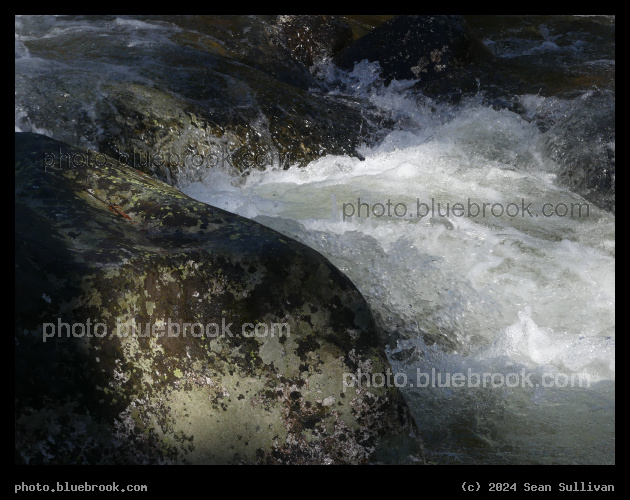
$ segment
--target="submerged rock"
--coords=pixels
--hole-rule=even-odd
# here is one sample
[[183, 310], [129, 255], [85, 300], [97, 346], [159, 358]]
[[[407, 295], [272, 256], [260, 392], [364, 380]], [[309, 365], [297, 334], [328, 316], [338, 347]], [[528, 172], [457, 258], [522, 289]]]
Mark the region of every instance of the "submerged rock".
[[495, 56], [492, 67], [481, 79], [482, 87], [491, 77], [496, 84], [513, 93], [572, 98], [594, 88], [614, 90], [615, 80], [615, 24], [610, 16], [532, 15], [469, 15], [464, 17], [472, 30], [481, 38]]
[[[103, 155], [32, 133], [16, 133], [15, 194], [16, 219], [15, 396], [16, 461], [29, 464], [268, 463], [365, 463], [376, 460], [404, 461], [416, 456], [422, 461], [422, 450], [407, 407], [394, 386], [382, 383], [389, 367], [368, 306], [351, 281], [317, 252], [260, 224], [191, 199], [174, 188]], [[361, 384], [353, 382], [352, 376], [362, 373]]]

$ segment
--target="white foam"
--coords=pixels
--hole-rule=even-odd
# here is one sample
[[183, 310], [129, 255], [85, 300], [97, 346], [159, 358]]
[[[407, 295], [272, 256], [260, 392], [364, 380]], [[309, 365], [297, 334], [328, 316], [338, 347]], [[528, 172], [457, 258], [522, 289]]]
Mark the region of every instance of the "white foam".
[[[542, 171], [535, 127], [512, 113], [472, 105], [432, 130], [431, 136], [407, 131], [395, 131], [379, 146], [365, 150], [365, 161], [347, 157], [327, 156], [311, 163], [306, 168], [252, 173], [240, 188], [233, 185], [232, 178], [214, 173], [210, 181], [182, 187], [189, 195], [248, 217], [257, 217], [324, 253], [353, 279], [377, 311], [404, 320], [417, 334], [438, 327], [451, 337], [485, 345], [507, 346], [505, 336], [515, 339], [516, 330], [525, 331], [522, 349], [503, 352], [520, 362], [567, 365], [569, 358], [544, 349], [558, 342], [556, 352], [572, 344], [565, 339], [614, 335], [614, 252], [614, 217], [591, 207], [590, 219], [530, 217], [441, 217], [415, 217], [418, 201], [452, 206], [456, 203], [514, 203], [513, 207], [531, 204], [533, 213], [545, 202], [568, 204], [585, 201], [562, 188], [555, 187], [549, 174]], [[370, 216], [344, 217], [365, 202], [379, 214], [390, 201], [390, 210], [402, 203], [413, 216]], [[610, 367], [611, 347], [606, 343], [599, 361]], [[571, 364], [586, 369], [598, 356], [596, 352], [593, 358]], [[294, 220], [300, 225], [287, 227], [283, 220]], [[522, 317], [525, 305], [531, 308], [526, 320]], [[614, 379], [614, 370], [607, 370], [606, 376]]]
[[136, 19], [122, 18], [117, 17], [114, 21], [116, 25], [134, 28], [135, 29], [159, 29], [160, 26]]
[[[582, 198], [556, 185], [555, 166], [547, 157], [535, 121], [553, 122], [572, 102], [535, 95], [520, 96], [526, 113], [520, 115], [483, 104], [481, 94], [464, 99], [456, 106], [441, 105], [408, 89], [414, 82], [393, 80], [387, 88], [379, 78], [379, 64], [363, 61], [346, 73], [324, 58], [311, 67], [312, 74], [336, 87], [330, 94], [347, 95], [372, 106], [399, 125], [377, 145], [358, 149], [366, 160], [345, 156], [325, 156], [303, 168], [273, 169], [238, 178], [215, 168], [179, 188], [196, 199], [256, 220], [305, 243], [325, 255], [355, 283], [370, 304], [382, 328], [397, 341], [392, 353], [415, 350], [418, 355], [399, 363], [391, 358], [395, 370], [435, 369], [454, 372], [485, 371], [506, 375], [520, 367], [534, 373], [586, 373], [594, 384], [592, 391], [567, 391], [537, 387], [493, 392], [439, 388], [405, 392], [428, 444], [433, 432], [455, 453], [467, 446], [454, 437], [477, 426], [466, 438], [482, 444], [477, 449], [498, 449], [495, 439], [525, 450], [512, 457], [513, 463], [549, 455], [569, 442], [563, 461], [575, 458], [575, 441], [583, 444], [594, 438], [598, 457], [579, 457], [579, 461], [610, 461], [610, 448], [605, 427], [614, 416], [615, 340], [615, 217], [590, 205], [589, 218], [544, 217], [539, 214], [542, 203], [564, 204], [585, 203]], [[57, 16], [16, 16], [16, 130], [53, 134], [39, 126], [28, 97], [38, 91], [39, 75], [80, 73], [83, 78], [143, 81], [142, 66], [132, 68], [98, 61], [86, 69], [73, 67], [73, 62], [41, 59], [27, 50], [30, 40], [67, 37], [80, 54], [83, 32], [92, 36], [115, 31], [116, 37], [107, 37], [112, 52], [131, 46], [177, 44], [168, 34], [181, 29], [164, 22], [119, 17], [101, 22]], [[577, 55], [584, 45], [561, 46], [543, 25], [544, 41], [515, 39], [513, 46], [494, 44], [500, 58], [543, 53]], [[461, 217], [451, 209], [458, 203], [520, 206], [531, 203], [532, 217], [521, 212], [516, 216]], [[419, 202], [451, 207], [450, 214], [417, 217]], [[539, 427], [529, 424], [539, 417], [551, 430], [549, 444], [539, 442]], [[373, 209], [395, 208], [405, 205], [405, 216], [375, 216]], [[360, 203], [369, 204], [370, 216], [345, 216], [344, 209], [359, 208]], [[99, 95], [84, 96], [87, 116]], [[615, 65], [604, 58], [586, 64]], [[534, 448], [528, 456], [528, 442]]]

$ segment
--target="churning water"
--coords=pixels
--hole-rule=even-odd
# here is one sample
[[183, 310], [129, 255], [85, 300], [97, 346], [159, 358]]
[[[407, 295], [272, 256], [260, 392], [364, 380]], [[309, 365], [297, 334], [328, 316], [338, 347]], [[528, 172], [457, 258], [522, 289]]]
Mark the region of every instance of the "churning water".
[[589, 205], [589, 217], [585, 217], [585, 200], [556, 185], [538, 145], [540, 132], [515, 114], [469, 102], [443, 120], [422, 119], [422, 110], [417, 110], [418, 128], [392, 132], [380, 146], [362, 151], [365, 161], [347, 157], [325, 157], [300, 170], [255, 172], [238, 188], [222, 172], [212, 172], [205, 181], [187, 184], [182, 190], [191, 196], [261, 222], [320, 251], [351, 278], [370, 303], [391, 340], [390, 353], [397, 384], [403, 387], [436, 461], [504, 463], [606, 463], [612, 460], [614, 448], [614, 217]]
[[[564, 99], [531, 94], [519, 95], [520, 113], [488, 104], [481, 94], [450, 104], [437, 102], [410, 89], [412, 82], [394, 82], [386, 88], [379, 80], [377, 63], [360, 62], [350, 74], [338, 70], [329, 61], [321, 61], [311, 70], [336, 93], [360, 97], [397, 123], [380, 143], [360, 149], [363, 158], [328, 155], [300, 169], [256, 168], [243, 178], [215, 167], [180, 178], [178, 187], [193, 198], [260, 222], [319, 251], [351, 278], [370, 304], [389, 347], [393, 381], [404, 393], [420, 428], [429, 460], [436, 463], [491, 464], [614, 464], [615, 316], [615, 217], [557, 183], [557, 166], [547, 153], [545, 132], [536, 120], [577, 108], [597, 90], [588, 90]], [[16, 129], [54, 134], [39, 125], [38, 117], [25, 103], [30, 96], [20, 87], [27, 74], [58, 64], [60, 72], [67, 71], [67, 61], [57, 63], [52, 56], [32, 56], [24, 44], [28, 37], [66, 37], [71, 44], [81, 31], [100, 30], [98, 24], [75, 21], [56, 28], [54, 21], [42, 19], [39, 31], [22, 32], [24, 21], [16, 20]], [[586, 51], [580, 43], [557, 45], [552, 38], [537, 43], [512, 44], [500, 51], [492, 40], [484, 40], [501, 57], [543, 52]], [[115, 27], [130, 34], [130, 43], [165, 43], [166, 26], [122, 18]], [[119, 78], [130, 68], [104, 66], [85, 69], [101, 76], [106, 71]], [[89, 116], [92, 102], [101, 98], [96, 92], [80, 103], [81, 111]], [[609, 68], [614, 62], [589, 55], [591, 64]], [[359, 379], [356, 383], [383, 383]]]

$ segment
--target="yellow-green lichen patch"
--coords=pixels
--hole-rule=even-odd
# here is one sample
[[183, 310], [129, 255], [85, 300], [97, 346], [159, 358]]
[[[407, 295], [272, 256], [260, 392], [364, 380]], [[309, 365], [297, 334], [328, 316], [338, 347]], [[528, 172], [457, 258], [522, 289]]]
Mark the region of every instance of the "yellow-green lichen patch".
[[[206, 385], [195, 384], [189, 391], [178, 390], [172, 392], [165, 397], [165, 401], [170, 407], [174, 418], [173, 433], [179, 432], [192, 437], [193, 449], [185, 455], [186, 462], [193, 464], [225, 464], [240, 460], [250, 463], [256, 463], [258, 449], [271, 450], [274, 444], [283, 443], [286, 439], [286, 430], [283, 424], [281, 410], [279, 405], [268, 407], [262, 412], [257, 409], [257, 398], [264, 390], [264, 381], [250, 378], [242, 378], [236, 375], [224, 377]], [[208, 401], [220, 395], [227, 399], [229, 394], [230, 404], [218, 411], [208, 411]]]
[[145, 303], [146, 311], [149, 317], [151, 317], [156, 306], [155, 302], [147, 301]]
[[278, 336], [270, 336], [264, 339], [259, 349], [258, 354], [265, 365], [272, 365], [277, 370], [290, 378], [297, 377], [300, 375], [300, 358], [294, 353], [296, 346], [294, 341], [290, 338], [282, 345]]

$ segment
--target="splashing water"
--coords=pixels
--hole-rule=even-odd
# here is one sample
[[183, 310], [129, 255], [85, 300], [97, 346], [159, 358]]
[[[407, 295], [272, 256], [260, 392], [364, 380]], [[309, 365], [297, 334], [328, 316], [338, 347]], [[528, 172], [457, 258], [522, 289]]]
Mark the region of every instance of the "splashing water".
[[[351, 73], [342, 71], [323, 58], [310, 71], [337, 96], [348, 96], [373, 108], [396, 125], [376, 143], [358, 150], [363, 158], [328, 155], [302, 168], [253, 170], [240, 178], [215, 167], [180, 176], [178, 188], [194, 198], [260, 222], [319, 251], [352, 279], [369, 303], [387, 346], [394, 381], [406, 397], [419, 426], [429, 460], [440, 463], [571, 464], [605, 464], [614, 463], [615, 299], [615, 217], [557, 183], [558, 167], [546, 149], [547, 131], [557, 117], [590, 95], [588, 91], [562, 98], [528, 94], [519, 96], [520, 113], [491, 106], [480, 93], [449, 105], [428, 98], [413, 88], [413, 82], [393, 80], [386, 88], [380, 80], [378, 63], [359, 62]], [[157, 66], [150, 58], [130, 60], [129, 47], [166, 45], [177, 55], [180, 28], [155, 19], [143, 20], [104, 16], [105, 20], [43, 16], [16, 18], [16, 130], [33, 131], [94, 148], [103, 134], [94, 111], [96, 103], [108, 103], [104, 84], [131, 80], [152, 86], [151, 73]], [[548, 56], [550, 69], [564, 67], [553, 58], [564, 58], [609, 78], [615, 64], [610, 54], [601, 57], [586, 43], [557, 36], [542, 24], [540, 40], [508, 30], [502, 38], [484, 40], [496, 55], [507, 60]], [[49, 92], [52, 85], [55, 102], [74, 120], [57, 131], [42, 126], [45, 111], [32, 103]], [[99, 56], [80, 68], [72, 67], [75, 51], [86, 51], [83, 36], [100, 45]], [[119, 65], [99, 58], [101, 53], [120, 58]], [[58, 77], [71, 69], [76, 77], [69, 82]], [[46, 41], [55, 39], [56, 52], [49, 54]], [[86, 90], [81, 81], [97, 82]], [[554, 83], [567, 77], [553, 73]], [[113, 29], [115, 37], [101, 36]], [[602, 145], [614, 152], [614, 143]]]
[[[303, 169], [254, 172], [237, 187], [225, 173], [212, 170], [204, 181], [187, 183], [182, 189], [192, 197], [261, 222], [320, 251], [351, 278], [369, 302], [390, 345], [389, 356], [425, 437], [429, 456], [439, 463], [611, 463], [614, 459], [614, 217], [554, 183], [553, 164], [542, 151], [540, 129], [517, 114], [470, 100], [455, 108], [419, 101], [400, 87], [372, 89], [371, 100], [406, 124], [404, 128], [390, 133], [380, 145], [362, 150], [365, 160], [340, 156], [326, 156]], [[489, 373], [485, 386], [474, 387], [475, 378], [465, 380], [465, 387], [424, 387], [417, 375], [436, 371], [445, 376]], [[357, 70], [348, 78], [361, 93], [372, 84], [373, 73], [363, 69], [366, 85], [357, 84]], [[528, 95], [523, 102], [540, 107], [542, 99]]]

